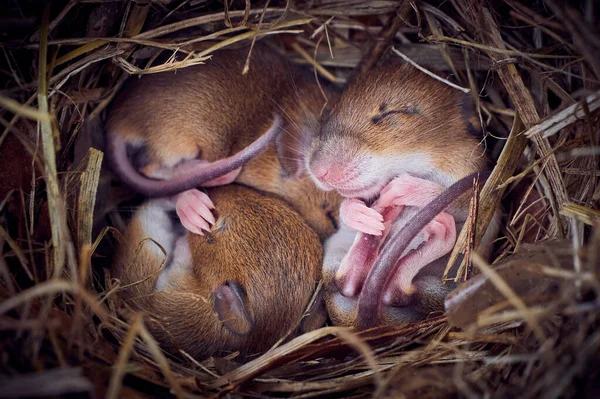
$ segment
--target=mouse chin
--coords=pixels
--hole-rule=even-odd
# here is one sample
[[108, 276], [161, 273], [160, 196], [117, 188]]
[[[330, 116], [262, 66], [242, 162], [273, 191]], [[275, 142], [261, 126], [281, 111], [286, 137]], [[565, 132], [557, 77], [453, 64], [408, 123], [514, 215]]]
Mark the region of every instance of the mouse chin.
[[318, 188], [322, 190], [327, 192], [335, 190], [335, 188], [329, 185], [318, 180], [318, 179], [311, 175], [312, 179], [312, 180]]
[[359, 185], [357, 184], [353, 187], [347, 187], [346, 185], [343, 187], [334, 187], [342, 196], [349, 198], [357, 198], [361, 199], [365, 201], [373, 201], [378, 198], [380, 194], [383, 189], [392, 179], [379, 180], [374, 181], [364, 184]]

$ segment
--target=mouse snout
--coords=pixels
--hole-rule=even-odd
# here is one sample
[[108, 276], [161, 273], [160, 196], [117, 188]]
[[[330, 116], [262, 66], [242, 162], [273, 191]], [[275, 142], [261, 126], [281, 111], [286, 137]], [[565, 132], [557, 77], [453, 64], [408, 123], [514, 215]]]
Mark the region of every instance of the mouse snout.
[[312, 170], [313, 175], [318, 179], [322, 180], [326, 178], [326, 177], [329, 173], [329, 169], [328, 165], [322, 164], [320, 164], [313, 167]]
[[335, 188], [346, 182], [348, 175], [346, 165], [340, 162], [317, 161], [310, 163], [309, 168], [310, 172], [319, 184], [328, 188]]
[[343, 153], [328, 151], [319, 151], [314, 153], [308, 164], [308, 169], [310, 174], [318, 185], [324, 188], [338, 188], [342, 187], [353, 178], [357, 171], [356, 163], [356, 158]]

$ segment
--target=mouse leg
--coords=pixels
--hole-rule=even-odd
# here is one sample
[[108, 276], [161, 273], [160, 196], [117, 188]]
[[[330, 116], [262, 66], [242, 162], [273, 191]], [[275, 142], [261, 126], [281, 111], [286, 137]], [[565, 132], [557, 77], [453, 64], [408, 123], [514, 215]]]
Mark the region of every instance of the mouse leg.
[[382, 236], [384, 229], [384, 219], [382, 215], [374, 209], [369, 207], [361, 200], [353, 198], [345, 198], [340, 205], [340, 219], [344, 224], [354, 230], [364, 233], [377, 236]]
[[396, 272], [384, 290], [383, 297], [383, 303], [386, 305], [393, 305], [400, 306], [406, 304], [410, 295], [416, 292], [412, 282], [419, 271], [424, 267], [450, 252], [455, 244], [456, 238], [456, 224], [453, 216], [446, 212], [442, 212], [435, 217], [424, 229], [424, 244], [417, 249], [410, 252], [398, 261], [396, 267]]
[[210, 231], [210, 226], [216, 222], [211, 210], [215, 208], [211, 199], [204, 193], [197, 189], [191, 189], [178, 194], [175, 199], [176, 207], [176, 212], [183, 226], [194, 234], [204, 235], [203, 231]]
[[[430, 202], [444, 191], [444, 187], [433, 182], [408, 175], [402, 175], [392, 181], [383, 189], [379, 199], [369, 209], [362, 201], [354, 199], [346, 199], [342, 205], [341, 213], [351, 217], [355, 223], [352, 227], [359, 231], [352, 246], [342, 261], [336, 275], [336, 281], [343, 295], [350, 298], [355, 297], [359, 293], [366, 278], [392, 225], [406, 206], [422, 207]], [[406, 295], [411, 293], [411, 283], [414, 276], [426, 265], [444, 255], [452, 249], [456, 236], [454, 219], [449, 213], [442, 213], [429, 223], [424, 230], [426, 245], [402, 258], [399, 262], [406, 260], [406, 264], [398, 273], [398, 289]], [[378, 234], [373, 234], [374, 225], [378, 227]], [[372, 215], [378, 215], [377, 220]], [[383, 227], [379, 230], [379, 224]]]
[[403, 207], [392, 206], [377, 212], [379, 209], [375, 210], [382, 218], [383, 231], [379, 235], [375, 235], [358, 232], [351, 247], [343, 258], [336, 274], [336, 281], [343, 295], [349, 298], [355, 297], [360, 291], [368, 273], [379, 252], [381, 246], [390, 231], [390, 227], [402, 211]]
[[[454, 217], [446, 212], [441, 212], [424, 228], [425, 240], [423, 246], [399, 260], [396, 275], [384, 293], [383, 300], [385, 304], [402, 304], [414, 291], [412, 280], [421, 269], [430, 263], [445, 255], [452, 250], [456, 240], [456, 227]], [[379, 207], [400, 206], [413, 206], [421, 208], [435, 199], [445, 190], [443, 186], [431, 181], [404, 174], [393, 180], [382, 190], [380, 197], [374, 205]]]

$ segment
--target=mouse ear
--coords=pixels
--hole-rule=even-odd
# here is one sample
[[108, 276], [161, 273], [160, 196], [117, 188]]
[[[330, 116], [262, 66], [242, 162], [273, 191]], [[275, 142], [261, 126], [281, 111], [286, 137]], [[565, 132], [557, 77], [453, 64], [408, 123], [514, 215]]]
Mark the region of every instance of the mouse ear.
[[481, 123], [479, 119], [479, 116], [476, 111], [476, 107], [474, 99], [470, 93], [466, 93], [461, 96], [462, 101], [461, 104], [461, 114], [467, 125], [467, 129], [470, 134], [477, 137], [481, 136], [482, 129], [481, 128]]
[[218, 315], [219, 320], [223, 323], [223, 325], [233, 333], [237, 335], [246, 335], [250, 333], [254, 326], [254, 322], [247, 309], [245, 303], [246, 296], [244, 291], [240, 284], [235, 281], [228, 281], [217, 288], [214, 293], [214, 307]]
[[327, 318], [327, 312], [325, 306], [324, 299], [323, 288], [322, 286], [301, 321], [299, 326], [301, 334], [302, 333], [310, 332], [323, 326]]
[[304, 127], [296, 128], [288, 123], [283, 132], [276, 138], [276, 146], [278, 158], [286, 177], [301, 178], [306, 172], [305, 159], [314, 133]]

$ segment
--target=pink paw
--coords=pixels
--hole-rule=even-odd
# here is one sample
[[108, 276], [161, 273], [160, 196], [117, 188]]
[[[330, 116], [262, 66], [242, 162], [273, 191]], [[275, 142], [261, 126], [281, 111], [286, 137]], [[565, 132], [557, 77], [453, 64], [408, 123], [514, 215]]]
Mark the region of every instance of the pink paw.
[[208, 195], [196, 189], [190, 189], [177, 195], [176, 202], [176, 212], [183, 226], [191, 232], [200, 235], [204, 235], [203, 230], [210, 232], [210, 226], [215, 223], [215, 219], [211, 211], [215, 207]]
[[456, 238], [456, 230], [454, 217], [450, 214], [446, 212], [442, 212], [435, 217], [432, 221], [427, 224], [423, 230], [424, 234], [424, 240], [427, 241], [433, 236], [438, 240], [439, 250], [440, 252], [449, 251], [453, 248]]
[[385, 228], [382, 215], [374, 209], [367, 207], [363, 201], [356, 199], [344, 199], [340, 208], [340, 217], [343, 223], [352, 229], [368, 234], [378, 236], [382, 235]]
[[454, 218], [450, 213], [442, 212], [424, 227], [424, 238], [425, 242], [423, 246], [417, 250], [410, 252], [398, 261], [399, 265], [395, 275], [384, 292], [383, 303], [387, 305], [392, 305], [401, 306], [405, 303], [407, 298], [416, 291], [412, 282], [414, 278], [420, 271], [424, 267], [449, 253], [453, 248], [456, 241], [456, 226]]
[[443, 186], [431, 181], [405, 174], [396, 178], [383, 188], [379, 198], [376, 202], [376, 206], [384, 208], [391, 206], [415, 206], [421, 208], [430, 202], [442, 193], [445, 189]]

